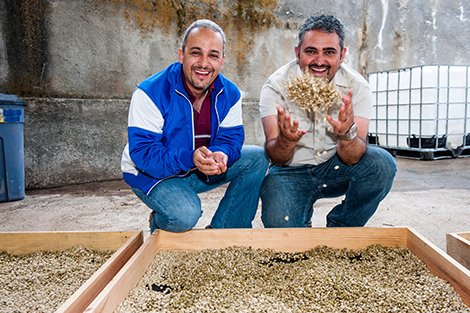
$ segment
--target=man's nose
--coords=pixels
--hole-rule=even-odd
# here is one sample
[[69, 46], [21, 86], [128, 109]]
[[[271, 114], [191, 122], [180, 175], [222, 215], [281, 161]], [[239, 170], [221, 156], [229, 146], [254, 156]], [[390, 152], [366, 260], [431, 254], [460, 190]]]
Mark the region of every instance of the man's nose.
[[314, 59], [314, 63], [317, 65], [324, 65], [325, 63], [325, 59], [323, 55], [321, 54], [317, 54]]
[[199, 60], [200, 66], [204, 67], [204, 68], [208, 67], [209, 64], [208, 61], [209, 60], [208, 55], [202, 54]]

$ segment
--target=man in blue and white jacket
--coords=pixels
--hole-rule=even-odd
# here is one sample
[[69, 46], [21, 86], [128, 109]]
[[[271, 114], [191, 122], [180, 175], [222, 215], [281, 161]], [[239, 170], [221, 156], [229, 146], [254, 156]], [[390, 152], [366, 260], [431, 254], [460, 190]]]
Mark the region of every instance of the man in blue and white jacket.
[[178, 52], [179, 62], [172, 64], [164, 70], [143, 81], [133, 93], [129, 110], [128, 129], [128, 143], [123, 152], [121, 166], [125, 182], [130, 185], [137, 196], [151, 209], [150, 228], [152, 232], [157, 228], [177, 232], [189, 230], [195, 226], [202, 214], [201, 201], [197, 194], [213, 189], [225, 183], [229, 183], [209, 226], [213, 228], [249, 228], [256, 213], [259, 197], [259, 190], [267, 169], [268, 161], [263, 148], [254, 146], [243, 146], [244, 132], [242, 121], [241, 93], [237, 87], [219, 72], [224, 67], [225, 35], [218, 25], [208, 20], [198, 20], [188, 27], [183, 37], [183, 43]]

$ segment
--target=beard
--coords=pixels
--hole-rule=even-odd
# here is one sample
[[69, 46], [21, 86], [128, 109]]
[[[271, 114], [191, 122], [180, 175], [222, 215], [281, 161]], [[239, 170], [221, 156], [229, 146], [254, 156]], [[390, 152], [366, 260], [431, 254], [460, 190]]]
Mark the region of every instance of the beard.
[[[214, 72], [212, 69], [206, 68], [196, 67], [198, 68], [192, 68], [191, 70], [191, 74], [190, 78], [188, 82], [189, 85], [196, 90], [201, 91], [203, 91], [207, 89], [212, 83], [214, 79]], [[202, 73], [208, 73], [206, 74], [200, 74]]]
[[330, 73], [331, 67], [332, 66], [327, 65], [323, 65], [319, 66], [315, 64], [311, 64], [307, 66], [307, 72], [313, 75], [314, 76], [328, 78]]

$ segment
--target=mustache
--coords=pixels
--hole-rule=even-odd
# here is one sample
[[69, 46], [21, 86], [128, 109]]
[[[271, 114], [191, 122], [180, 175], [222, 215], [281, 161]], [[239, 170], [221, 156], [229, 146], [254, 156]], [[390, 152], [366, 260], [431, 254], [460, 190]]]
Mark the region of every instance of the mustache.
[[193, 66], [192, 69], [195, 70], [211, 71], [212, 71], [214, 70], [210, 67], [197, 66]]
[[311, 68], [320, 69], [324, 69], [328, 70], [332, 67], [330, 66], [325, 64], [323, 65], [313, 64], [309, 64], [308, 67]]

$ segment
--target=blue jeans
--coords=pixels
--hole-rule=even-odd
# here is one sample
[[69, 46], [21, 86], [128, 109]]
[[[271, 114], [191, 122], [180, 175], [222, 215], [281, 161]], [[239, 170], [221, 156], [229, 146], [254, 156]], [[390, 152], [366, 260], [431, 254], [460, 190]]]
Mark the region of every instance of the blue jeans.
[[357, 164], [350, 166], [346, 165], [335, 155], [328, 161], [319, 165], [291, 166], [271, 166], [261, 188], [260, 195], [262, 202], [262, 221], [265, 227], [310, 227], [314, 209], [313, 205], [320, 198], [332, 198], [345, 195], [344, 200], [333, 208], [327, 216], [327, 227], [347, 227], [364, 226], [376, 210], [380, 202], [390, 191], [396, 172], [396, 164], [394, 158], [385, 150], [377, 147], [369, 146], [366, 152]]
[[150, 223], [150, 230], [161, 229], [174, 232], [180, 232], [192, 229], [197, 223], [202, 214], [201, 201], [197, 194], [211, 190], [229, 182], [225, 195], [221, 200], [210, 224], [211, 228], [251, 228], [258, 207], [260, 187], [267, 171], [268, 160], [262, 147], [252, 146], [243, 146], [240, 158], [227, 169], [226, 173], [219, 175], [207, 176], [196, 171], [191, 172], [190, 176], [170, 178], [161, 182], [147, 195], [138, 189], [133, 188], [134, 193], [151, 209], [155, 212]]

